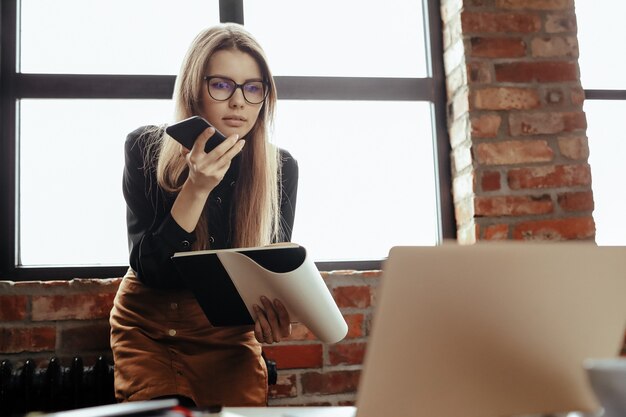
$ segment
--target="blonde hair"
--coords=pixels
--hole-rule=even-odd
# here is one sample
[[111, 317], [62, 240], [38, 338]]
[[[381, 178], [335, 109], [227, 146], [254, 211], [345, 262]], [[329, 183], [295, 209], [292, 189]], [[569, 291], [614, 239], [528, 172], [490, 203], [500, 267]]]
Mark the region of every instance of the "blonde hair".
[[[279, 181], [281, 168], [278, 149], [270, 143], [268, 132], [273, 120], [277, 95], [275, 85], [264, 52], [256, 40], [238, 24], [229, 23], [212, 27], [198, 34], [188, 49], [175, 84], [173, 97], [175, 104], [175, 119], [180, 120], [200, 114], [201, 99], [205, 85], [203, 78], [206, 67], [213, 54], [221, 50], [237, 50], [249, 54], [257, 63], [261, 70], [263, 79], [269, 84], [269, 93], [261, 109], [256, 123], [247, 135], [246, 145], [238, 157], [241, 158], [239, 175], [235, 186], [233, 203], [232, 244], [236, 247], [245, 247], [265, 245], [281, 238], [279, 202]], [[179, 192], [187, 177], [188, 169], [184, 158], [181, 154], [181, 145], [166, 134], [161, 134], [160, 139], [160, 148], [156, 170], [158, 183], [164, 190], [174, 193]], [[195, 230], [197, 240], [193, 249], [209, 249], [208, 237], [209, 233], [206, 217], [202, 215]]]

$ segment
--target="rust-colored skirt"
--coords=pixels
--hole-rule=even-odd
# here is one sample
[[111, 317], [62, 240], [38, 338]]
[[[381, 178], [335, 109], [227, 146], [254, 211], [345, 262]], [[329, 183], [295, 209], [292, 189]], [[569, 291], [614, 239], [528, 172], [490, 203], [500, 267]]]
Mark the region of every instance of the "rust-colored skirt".
[[110, 316], [111, 332], [111, 344], [115, 366], [115, 393], [118, 401], [146, 400], [162, 396], [180, 395], [192, 398], [200, 408], [214, 405], [237, 406], [263, 406], [267, 404], [267, 370], [261, 354], [261, 346], [255, 339], [252, 326], [230, 327], [212, 327], [194, 297], [189, 291], [161, 291], [144, 286], [135, 276], [133, 271], [129, 270], [119, 287]]

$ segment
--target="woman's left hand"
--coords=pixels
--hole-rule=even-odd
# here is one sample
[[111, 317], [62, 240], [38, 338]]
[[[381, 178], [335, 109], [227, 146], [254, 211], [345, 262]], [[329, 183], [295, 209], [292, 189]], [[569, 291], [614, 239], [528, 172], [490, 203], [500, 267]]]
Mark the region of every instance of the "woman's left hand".
[[268, 343], [270, 344], [279, 342], [284, 338], [288, 337], [291, 333], [291, 326], [289, 314], [284, 306], [277, 298], [273, 303], [265, 297], [261, 297], [262, 308], [257, 305], [254, 305], [255, 312], [257, 317], [255, 323], [255, 336], [258, 341], [262, 343]]

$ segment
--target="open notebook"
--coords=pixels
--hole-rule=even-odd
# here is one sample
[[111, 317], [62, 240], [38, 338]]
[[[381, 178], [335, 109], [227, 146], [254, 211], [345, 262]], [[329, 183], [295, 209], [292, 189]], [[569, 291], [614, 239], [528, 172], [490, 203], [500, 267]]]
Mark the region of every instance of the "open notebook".
[[626, 247], [597, 247], [590, 244], [570, 243], [507, 243], [482, 243], [470, 246], [451, 244], [435, 247], [394, 247], [383, 266], [384, 272], [357, 398], [357, 417], [401, 416], [468, 417], [530, 414], [557, 411], [597, 411], [598, 405], [587, 382], [582, 363], [586, 357], [616, 357], [624, 340], [626, 321]]

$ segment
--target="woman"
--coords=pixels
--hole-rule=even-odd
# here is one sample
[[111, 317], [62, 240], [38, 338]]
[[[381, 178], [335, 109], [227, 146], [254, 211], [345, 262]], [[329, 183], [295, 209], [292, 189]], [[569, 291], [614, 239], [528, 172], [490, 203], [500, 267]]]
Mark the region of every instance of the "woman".
[[187, 405], [208, 406], [217, 404], [235, 406], [265, 405], [267, 401], [267, 371], [259, 343], [275, 343], [290, 334], [289, 316], [279, 300], [259, 300], [258, 317], [254, 326], [214, 327], [207, 320], [192, 294], [185, 288], [170, 259], [175, 252], [197, 249], [258, 246], [290, 239], [293, 225], [298, 177], [297, 163], [288, 153], [269, 144], [267, 130], [272, 120], [276, 101], [276, 90], [264, 53], [256, 41], [238, 24], [226, 24], [210, 28], [197, 36], [186, 54], [174, 89], [175, 119], [182, 120], [194, 115], [202, 116], [228, 138], [208, 154], [204, 152], [205, 145], [215, 131], [211, 127], [199, 135], [192, 149], [188, 150], [168, 136], [161, 127], [145, 127], [132, 132], [126, 140], [123, 190], [127, 205], [127, 222], [130, 251], [130, 268], [119, 288], [111, 315], [111, 342], [115, 364], [115, 390], [118, 401], [139, 400], [175, 396]]

